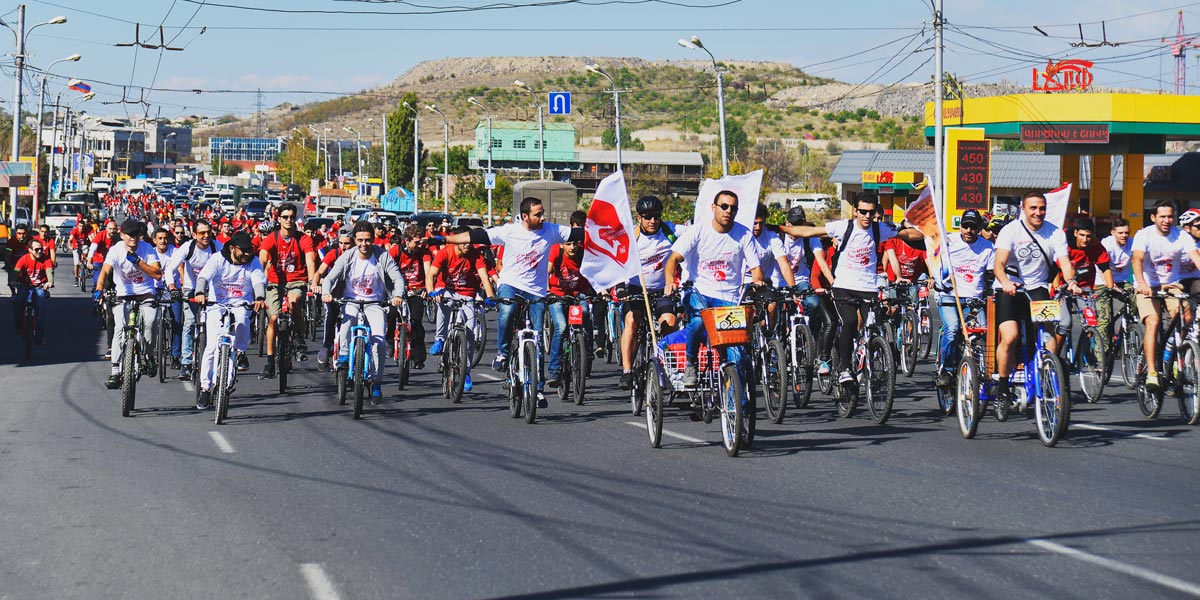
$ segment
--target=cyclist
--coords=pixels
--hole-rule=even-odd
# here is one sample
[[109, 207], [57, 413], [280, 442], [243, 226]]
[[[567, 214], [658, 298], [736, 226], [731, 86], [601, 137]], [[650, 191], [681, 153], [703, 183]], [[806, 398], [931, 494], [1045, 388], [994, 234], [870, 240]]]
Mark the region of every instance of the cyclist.
[[[739, 198], [735, 192], [724, 189], [715, 195], [712, 206], [713, 217], [710, 223], [696, 225], [685, 230], [672, 246], [672, 252], [665, 265], [664, 294], [671, 295], [676, 288], [675, 279], [679, 264], [687, 258], [691, 261], [688, 272], [693, 279], [694, 286], [683, 298], [686, 319], [686, 363], [683, 383], [684, 387], [695, 387], [698, 382], [699, 347], [706, 334], [699, 312], [706, 308], [732, 306], [740, 301], [739, 294], [744, 272], [749, 272], [752, 283], [757, 286], [763, 284], [764, 278], [752, 232], [734, 220], [739, 208]], [[742, 348], [730, 348], [729, 359], [738, 364], [743, 378], [747, 373]]]
[[[405, 291], [404, 279], [398, 266], [384, 249], [374, 245], [374, 229], [370, 223], [360, 219], [351, 229], [355, 250], [342, 253], [322, 281], [321, 290], [324, 302], [332, 302], [334, 288], [344, 288], [343, 299], [380, 302], [388, 299], [387, 291], [391, 289], [390, 300], [392, 306], [398, 306], [404, 301]], [[371, 398], [376, 399], [382, 398], [382, 383], [387, 313], [382, 306], [346, 304], [338, 334], [339, 355], [337, 361], [337, 369], [349, 368], [349, 330], [356, 320], [360, 310], [364, 312], [370, 330], [371, 374]]]
[[[141, 314], [141, 340], [146, 348], [151, 347], [155, 309], [145, 301], [153, 298], [155, 281], [163, 276], [156, 249], [141, 239], [145, 236], [145, 224], [133, 219], [126, 219], [121, 225], [120, 230], [123, 243], [113, 245], [108, 251], [98, 275], [96, 297], [103, 291], [111, 276], [117, 298], [112, 308], [115, 325], [111, 348], [111, 374], [105, 385], [110, 389], [118, 389], [122, 383], [120, 359], [126, 336], [124, 326], [127, 321], [124, 300], [136, 300]], [[156, 372], [156, 366], [152, 354], [143, 357], [143, 365], [147, 373]]]
[[81, 252], [90, 245], [90, 238], [94, 230], [93, 226], [90, 219], [87, 215], [81, 215], [78, 220], [76, 225], [70, 232], [68, 236], [73, 259], [74, 277], [76, 288], [78, 285], [79, 274], [81, 262]]
[[19, 290], [13, 301], [15, 330], [20, 331], [20, 319], [24, 312], [26, 300], [23, 288], [33, 289], [32, 299], [37, 315], [34, 343], [40, 346], [44, 343], [46, 320], [46, 304], [49, 298], [48, 290], [54, 287], [54, 263], [46, 254], [44, 245], [39, 239], [29, 241], [28, 252], [15, 262], [14, 271]]
[[[1190, 209], [1179, 215], [1179, 227], [1181, 231], [1190, 234], [1196, 244], [1200, 247], [1200, 209]], [[1190, 262], [1184, 261], [1181, 267], [1181, 284], [1187, 294], [1195, 294], [1200, 293], [1200, 274]]]
[[[940, 255], [928, 259], [929, 272], [939, 274], [933, 288], [938, 294], [937, 305], [941, 324], [938, 355], [941, 361], [936, 377], [939, 386], [948, 387], [954, 383], [953, 371], [961, 358], [961, 327], [957, 300], [982, 298], [988, 288], [994, 267], [995, 255], [995, 245], [980, 234], [986, 225], [983, 215], [974, 209], [965, 211], [961, 217], [959, 233], [949, 233]], [[983, 315], [977, 315], [976, 320], [980, 324], [984, 323]], [[954, 280], [950, 279], [950, 266], [953, 266]], [[948, 262], [943, 259], [943, 255], [948, 256]]]
[[[430, 298], [447, 296], [457, 300], [472, 301], [482, 292], [489, 301], [494, 298], [495, 294], [487, 274], [487, 264], [479, 247], [466, 243], [445, 245], [433, 259], [426, 271], [422, 289], [428, 289]], [[467, 332], [466, 356], [472, 356], [475, 341], [473, 336], [476, 314], [471, 303], [458, 307]], [[436, 343], [445, 340], [449, 333], [450, 308], [443, 304], [438, 307]], [[470, 359], [467, 363], [464, 389], [469, 391], [472, 387], [470, 372]], [[453, 233], [467, 233], [470, 228], [464, 224], [454, 228]], [[422, 313], [411, 313], [416, 321]], [[417, 232], [415, 226], [412, 231]]]
[[15, 288], [16, 277], [15, 272], [15, 267], [20, 258], [28, 253], [27, 247], [31, 239], [29, 224], [21, 223], [16, 225], [13, 231], [13, 235], [7, 242], [5, 246], [5, 255], [6, 267], [10, 288]]
[[[806, 239], [784, 234], [783, 248], [794, 277], [796, 290], [802, 291], [814, 289], [813, 280], [813, 266], [818, 265], [817, 260], [823, 260], [823, 249], [819, 238]], [[802, 300], [805, 312], [809, 317], [810, 327], [816, 331], [821, 314], [819, 300], [816, 295], [809, 295]], [[787, 213], [788, 226], [811, 225], [807, 220], [803, 206], [793, 206]]]
[[115, 221], [110, 220], [105, 223], [104, 229], [93, 233], [87, 252], [93, 269], [93, 290], [98, 289], [96, 285], [99, 280], [99, 273], [110, 249], [122, 241]]
[[[1129, 221], [1123, 218], [1119, 218], [1114, 222], [1109, 236], [1101, 240], [1102, 247], [1107, 251], [1112, 275], [1116, 287], [1126, 291], [1130, 286], [1132, 279], [1131, 261], [1132, 257], [1132, 245]], [[1106, 343], [1111, 343], [1111, 333], [1112, 297], [1105, 296], [1097, 299], [1097, 309], [1100, 329], [1104, 332]], [[1111, 352], [1111, 348], [1106, 349]]]
[[[837, 255], [834, 259], [832, 291], [834, 307], [842, 323], [837, 333], [837, 351], [842, 370], [838, 375], [840, 384], [852, 382], [850, 354], [860, 313], [865, 320], [866, 305], [859, 307], [839, 300], [849, 299], [866, 300], [874, 299], [878, 292], [878, 265], [881, 260], [880, 245], [893, 237], [900, 237], [906, 241], [915, 242], [923, 239], [923, 234], [915, 228], [907, 228], [897, 231], [891, 224], [875, 220], [873, 216], [879, 204], [875, 196], [861, 195], [855, 201], [855, 218], [828, 222], [823, 226], [782, 226], [781, 232], [797, 237], [808, 238], [827, 235], [836, 240]], [[824, 328], [819, 356], [819, 372], [823, 375], [831, 373], [830, 356], [835, 336], [834, 326]]]
[[[1069, 255], [1065, 235], [1059, 227], [1045, 221], [1047, 198], [1040, 192], [1032, 191], [1025, 194], [1021, 202], [1022, 217], [1003, 227], [996, 239], [996, 251], [993, 271], [996, 279], [995, 285], [1004, 293], [997, 294], [995, 312], [1000, 340], [997, 349], [996, 362], [999, 376], [997, 398], [1002, 401], [1009, 397], [1009, 379], [1016, 357], [1014, 349], [1020, 334], [1020, 322], [1031, 322], [1029, 300], [1049, 300], [1054, 264], [1060, 269], [1071, 293], [1081, 293]], [[1069, 313], [1065, 311], [1058, 331], [1069, 326]], [[1047, 342], [1047, 349], [1053, 354], [1057, 349], [1057, 341], [1052, 339]], [[1023, 285], [1025, 293], [1018, 295], [1017, 284]]]
[[51, 229], [49, 225], [42, 225], [39, 230], [37, 237], [42, 243], [45, 256], [49, 258], [56, 268], [58, 263], [56, 232]]
[[[1141, 230], [1134, 236], [1132, 244], [1132, 263], [1135, 286], [1138, 295], [1136, 300], [1139, 316], [1145, 326], [1144, 350], [1148, 372], [1145, 383], [1147, 390], [1158, 391], [1160, 384], [1157, 371], [1156, 352], [1163, 299], [1153, 298], [1153, 293], [1159, 291], [1179, 293], [1185, 292], [1179, 280], [1183, 260], [1189, 260], [1200, 268], [1200, 253], [1194, 240], [1173, 226], [1175, 207], [1171, 200], [1161, 200], [1155, 203], [1151, 217], [1154, 226]], [[1166, 298], [1165, 306], [1172, 318], [1180, 310], [1180, 302], [1174, 298]], [[1186, 320], [1190, 318], [1184, 306]]]
[[[638, 225], [635, 233], [638, 255], [642, 262], [642, 275], [629, 280], [625, 289], [626, 295], [639, 295], [642, 291], [642, 280], [648, 292], [662, 294], [665, 287], [665, 263], [671, 253], [672, 245], [676, 239], [677, 225], [663, 220], [663, 204], [656, 196], [642, 196], [635, 205], [638, 218]], [[633, 387], [632, 365], [634, 349], [635, 322], [640, 326], [646, 323], [646, 301], [625, 301], [621, 310], [625, 323], [620, 340], [623, 373], [620, 378], [620, 389], [629, 390]], [[665, 333], [677, 327], [674, 302], [669, 298], [660, 296], [651, 307], [660, 328]]]
[[[265, 277], [261, 263], [254, 254], [250, 236], [243, 231], [232, 235], [228, 243], [220, 248], [214, 241], [207, 250], [209, 258], [195, 278], [193, 299], [196, 305], [202, 305], [211, 297], [216, 305], [253, 298], [253, 310], [262, 310], [264, 306]], [[204, 315], [207, 338], [197, 378], [201, 390], [196, 407], [202, 411], [211, 405], [220, 337], [227, 333], [234, 337], [234, 349], [239, 355], [239, 367], [249, 343], [249, 331], [248, 324], [251, 307], [233, 307], [233, 330], [228, 332], [222, 330], [220, 306], [210, 306], [205, 309]], [[191, 260], [181, 264], [191, 274]], [[211, 229], [206, 229], [205, 236], [211, 233]]]
[[434, 256], [423, 243], [423, 233], [417, 224], [409, 224], [403, 234], [403, 238], [400, 243], [391, 245], [389, 252], [399, 265], [406, 282], [406, 289], [412, 292], [421, 292], [421, 295], [411, 295], [407, 297], [410, 320], [409, 344], [411, 349], [410, 358], [415, 369], [423, 369], [426, 358], [424, 320], [425, 300], [424, 295], [428, 292], [427, 283], [427, 274]]
[[[550, 259], [549, 292], [555, 296], [595, 296], [595, 291], [580, 271], [584, 251], [582, 242], [566, 242], [552, 247]], [[568, 324], [566, 310], [563, 304], [558, 302], [548, 305], [553, 329], [551, 340], [548, 370], [548, 383], [551, 388], [556, 388], [560, 385], [563, 353], [563, 344]], [[591, 325], [586, 328], [586, 346], [591, 352]], [[585, 308], [584, 323], [590, 323], [590, 317]], [[586, 214], [582, 220], [586, 224]]]
[[[302, 234], [297, 225], [298, 209], [293, 203], [283, 203], [279, 209], [279, 229], [264, 238], [259, 249], [259, 260], [264, 266], [269, 284], [266, 297], [268, 316], [268, 323], [266, 335], [266, 362], [259, 379], [275, 378], [275, 326], [278, 314], [282, 310], [283, 294], [287, 294], [292, 314], [294, 331], [304, 331], [304, 303], [302, 299], [307, 289], [317, 290], [311, 284], [315, 274], [315, 251], [312, 238]], [[302, 336], [296, 336], [297, 351], [301, 360], [306, 360], [306, 344]]]
[[[325, 303], [322, 345], [317, 354], [318, 369], [323, 368], [327, 363], [334, 344], [338, 325], [340, 321], [340, 305], [333, 303]], [[321, 259], [314, 276], [313, 284], [319, 286], [333, 264], [342, 253], [351, 250], [354, 245], [349, 229], [338, 234], [336, 245], [326, 251]]]
[[[499, 298], [522, 298], [528, 301], [535, 301], [546, 297], [548, 289], [549, 251], [551, 245], [568, 241], [583, 242], [585, 230], [546, 222], [546, 214], [541, 199], [527, 196], [520, 204], [519, 221], [486, 229], [471, 228], [468, 232], [454, 233], [443, 238], [431, 238], [437, 244], [455, 244], [467, 242], [474, 244], [500, 245], [505, 247], [505, 258], [498, 280], [500, 285], [496, 292]], [[513, 320], [516, 314], [515, 305], [504, 304], [499, 307], [497, 344], [498, 354], [491, 365], [496, 371], [505, 372], [513, 334]], [[541, 330], [544, 322], [544, 304], [531, 302], [528, 308], [534, 330]], [[538, 408], [547, 407], [539, 377]]]
[[154, 283], [157, 292], [168, 291], [169, 301], [165, 306], [160, 306], [160, 310], [167, 310], [171, 311], [171, 317], [167, 322], [172, 327], [170, 352], [171, 358], [171, 369], [176, 370], [181, 369], [181, 329], [179, 325], [182, 321], [182, 294], [178, 291], [170, 292], [169, 285], [178, 286], [179, 282], [178, 272], [169, 269], [172, 255], [175, 249], [172, 243], [170, 230], [160, 227], [154, 231], [151, 237], [151, 241], [157, 253], [159, 262], [164, 268], [162, 278]]
[[[219, 242], [214, 241], [212, 226], [206, 220], [197, 220], [192, 227], [193, 238], [176, 250], [167, 266], [167, 272], [175, 276], [175, 281], [169, 281], [167, 286], [172, 295], [189, 297], [194, 294], [197, 277], [213, 255], [220, 252], [222, 248]], [[182, 381], [190, 381], [194, 375], [194, 335], [200, 305], [193, 303], [185, 303], [183, 309], [183, 325], [181, 333], [180, 372], [177, 378]]]
[[[1112, 289], [1114, 285], [1108, 254], [1104, 247], [1095, 240], [1094, 222], [1089, 218], [1077, 218], [1074, 223], [1071, 232], [1068, 253], [1076, 275], [1076, 279], [1081, 290], [1094, 291], [1099, 294], [1105, 289]], [[1106, 328], [1111, 315], [1101, 312], [1101, 305], [1097, 301], [1097, 321], [1102, 330]], [[1105, 308], [1111, 308], [1111, 304], [1107, 304]], [[1057, 338], [1061, 344], [1061, 335]]]

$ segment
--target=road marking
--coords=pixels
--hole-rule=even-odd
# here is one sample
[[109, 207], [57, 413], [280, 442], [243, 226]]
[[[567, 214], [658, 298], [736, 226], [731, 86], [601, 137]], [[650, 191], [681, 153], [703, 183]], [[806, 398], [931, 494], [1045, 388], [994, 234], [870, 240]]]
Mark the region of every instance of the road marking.
[[1162, 441], [1170, 441], [1170, 438], [1163, 436], [1129, 432], [1109, 427], [1082, 423], [1073, 425], [1072, 427], [1080, 429], [1110, 432], [1138, 439], [1146, 439]]
[[332, 582], [329, 578], [320, 564], [314, 563], [304, 563], [299, 565], [300, 570], [309, 588], [312, 595], [315, 600], [339, 600], [340, 598], [335, 589]]
[[1195, 596], [1200, 598], [1200, 586], [1193, 583], [1124, 563], [1088, 553], [1042, 539], [1027, 539], [1025, 542], [1036, 547], [1083, 561], [1120, 573], [1124, 574]]
[[192, 382], [188, 381], [184, 381], [183, 383], [183, 387], [188, 391], [194, 393], [196, 389]]
[[[689, 436], [677, 433], [664, 429], [662, 432], [663, 435], [691, 443], [700, 444], [705, 444], [709, 443], [704, 440]], [[639, 427], [643, 429], [647, 429], [647, 424], [638, 422], [626, 422], [627, 424]]]
[[227, 454], [234, 453], [234, 449], [230, 442], [218, 431], [209, 431], [208, 434], [221, 452]]
[[472, 373], [472, 380], [480, 380], [492, 382], [499, 382], [504, 381], [507, 379], [497, 374], [484, 372], [481, 370]]

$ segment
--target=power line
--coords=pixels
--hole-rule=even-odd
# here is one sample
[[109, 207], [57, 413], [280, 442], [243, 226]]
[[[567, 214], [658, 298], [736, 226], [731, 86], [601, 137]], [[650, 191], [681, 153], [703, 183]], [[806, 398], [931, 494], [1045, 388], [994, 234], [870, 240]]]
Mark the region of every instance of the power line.
[[292, 9], [217, 3], [204, 0], [183, 0], [195, 4], [204, 3], [208, 6], [248, 11], [293, 14], [382, 16], [392, 15], [399, 16], [449, 14], [457, 13], [477, 12], [572, 5], [600, 6], [611, 5], [662, 4], [676, 7], [705, 9], [723, 7], [739, 3], [743, 0], [726, 0], [711, 4], [690, 4], [667, 0], [544, 0], [522, 4], [511, 2], [502, 2], [472, 6], [453, 6], [441, 7], [422, 5], [406, 0], [389, 0], [371, 3], [387, 3], [411, 6], [419, 10], [388, 11], [370, 10], [361, 11], [318, 9]]

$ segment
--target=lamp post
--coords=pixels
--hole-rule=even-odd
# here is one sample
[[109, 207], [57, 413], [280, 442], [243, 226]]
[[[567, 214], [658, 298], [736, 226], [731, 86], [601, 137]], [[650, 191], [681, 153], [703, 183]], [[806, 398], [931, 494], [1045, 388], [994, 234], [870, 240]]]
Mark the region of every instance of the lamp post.
[[[47, 77], [45, 73], [61, 62], [76, 62], [81, 59], [81, 55], [77, 53], [53, 62], [44, 70], [38, 95], [37, 123], [35, 135], [34, 166], [33, 170], [34, 174], [32, 183], [33, 191], [33, 209], [31, 213], [31, 219], [36, 227], [39, 214], [40, 185], [39, 180], [43, 122], [44, 101], [46, 93]], [[57, 106], [54, 112], [57, 116]], [[77, 82], [80, 80], [71, 80]]]
[[[387, 144], [387, 128], [386, 124], [387, 118], [385, 114], [382, 119], [382, 129], [383, 149], [381, 171], [381, 178], [383, 182], [383, 192], [385, 195], [390, 188], [388, 169]], [[368, 123], [375, 123], [374, 118], [368, 118]]]
[[520, 80], [515, 80], [512, 84], [528, 92], [533, 96], [538, 113], [539, 149], [539, 179], [545, 179], [545, 155], [544, 126], [542, 112], [542, 106], [539, 95], [535, 92], [524, 82]]
[[[5, 21], [0, 20], [0, 24], [7, 28], [14, 34], [15, 43], [14, 68], [14, 94], [12, 108], [12, 129], [11, 160], [15, 161], [19, 159], [20, 129], [20, 124], [22, 105], [22, 90], [24, 63], [26, 56], [25, 48], [28, 34], [38, 27], [45, 25], [53, 25], [66, 23], [68, 19], [64, 16], [58, 16], [48, 21], [36, 24], [26, 30], [25, 25], [25, 4], [19, 4], [17, 8], [18, 18], [16, 30]], [[10, 214], [10, 225], [15, 227], [18, 200], [16, 187], [9, 187]]]
[[448, 122], [443, 112], [438, 109], [435, 105], [426, 104], [424, 108], [438, 114], [441, 118], [443, 122], [444, 134], [444, 163], [442, 187], [443, 195], [443, 212], [448, 213], [449, 208], [448, 187], [448, 170], [449, 138], [449, 131]]
[[363, 178], [362, 174], [363, 168], [361, 147], [362, 149], [361, 138], [359, 133], [351, 127], [345, 125], [342, 129], [355, 135], [357, 148], [357, 162], [356, 177], [358, 194], [361, 196], [363, 187]]
[[162, 157], [162, 165], [159, 171], [159, 177], [161, 178], [166, 165], [165, 161], [166, 147], [169, 139], [176, 136], [178, 132], [172, 132], [164, 136], [162, 146], [163, 146], [161, 155]]
[[[58, 117], [59, 109], [62, 108], [61, 101], [62, 89], [60, 89], [55, 99], [52, 121], [50, 164], [48, 183], [49, 192], [53, 193], [59, 167], [53, 159], [58, 152], [58, 145], [60, 137], [58, 131]], [[79, 79], [71, 79], [63, 89], [66, 89], [81, 82]], [[61, 153], [65, 161], [65, 134], [63, 137], [63, 152]]]
[[[315, 150], [316, 148], [316, 159], [318, 171], [320, 169], [321, 159], [321, 143], [320, 145], [321, 137], [321, 132], [317, 129], [311, 125], [307, 125], [308, 129], [312, 131], [317, 136]], [[321, 182], [319, 180], [318, 184]]]
[[406, 101], [401, 104], [414, 114], [414, 142], [413, 175], [413, 188], [414, 202], [419, 202], [419, 172], [420, 152], [419, 129], [419, 113], [416, 108], [412, 106]]
[[727, 152], [723, 84], [723, 76], [724, 68], [719, 65], [713, 55], [702, 43], [698, 37], [692, 36], [689, 40], [681, 39], [677, 41], [679, 45], [686, 48], [702, 50], [710, 56], [716, 74], [718, 89], [718, 103], [721, 151], [723, 176], [728, 176], [728, 161]]
[[[66, 121], [64, 129], [67, 135], [68, 142], [66, 147], [70, 149], [66, 154], [72, 154], [74, 147], [74, 130], [80, 127], [78, 124], [79, 119], [72, 111], [75, 104], [85, 102], [90, 100], [95, 97], [95, 92], [90, 92], [72, 101], [68, 101], [66, 109]], [[65, 166], [68, 174], [64, 181], [69, 180], [74, 181], [78, 175], [74, 168], [74, 163], [72, 162]], [[82, 137], [86, 137], [86, 129], [83, 129]], [[82, 153], [83, 142], [81, 138], [80, 147]], [[81, 116], [84, 111], [80, 111]]]
[[[470, 97], [467, 102], [480, 108], [484, 113], [487, 123], [487, 171], [489, 175], [493, 175], [492, 164], [492, 116], [485, 106], [480, 103], [476, 98]], [[493, 225], [493, 188], [488, 186], [487, 191], [488, 213], [488, 227]]]
[[622, 162], [622, 146], [621, 123], [619, 96], [620, 92], [617, 87], [613, 78], [601, 69], [598, 64], [593, 63], [584, 67], [588, 71], [603, 76], [610, 82], [611, 88], [610, 90], [614, 97], [616, 146], [617, 155], [616, 158], [616, 168], [618, 172], [623, 171]]

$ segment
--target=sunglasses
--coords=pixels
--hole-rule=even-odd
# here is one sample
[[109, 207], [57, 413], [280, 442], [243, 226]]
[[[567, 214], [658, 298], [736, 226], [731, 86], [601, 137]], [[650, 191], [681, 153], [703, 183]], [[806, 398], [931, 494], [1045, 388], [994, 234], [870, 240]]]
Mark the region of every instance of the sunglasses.
[[638, 216], [643, 219], [648, 221], [655, 220], [661, 220], [661, 215], [648, 215], [642, 214]]
[[281, 215], [280, 214], [279, 219], [284, 220], [293, 220], [295, 219], [295, 215]]
[[875, 211], [872, 209], [857, 209], [856, 207], [855, 212], [860, 215], [868, 215], [873, 213]]
[[967, 224], [963, 223], [965, 224], [961, 224], [960, 229], [967, 230], [975, 230], [977, 231], [981, 229], [981, 226], [977, 224]]
[[738, 208], [738, 204], [730, 204], [718, 203], [713, 205], [715, 206], [723, 211], [730, 211], [737, 212]]

